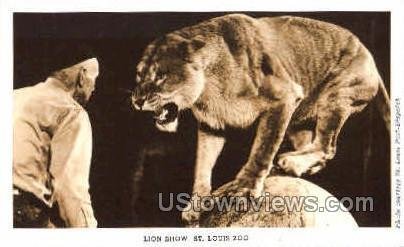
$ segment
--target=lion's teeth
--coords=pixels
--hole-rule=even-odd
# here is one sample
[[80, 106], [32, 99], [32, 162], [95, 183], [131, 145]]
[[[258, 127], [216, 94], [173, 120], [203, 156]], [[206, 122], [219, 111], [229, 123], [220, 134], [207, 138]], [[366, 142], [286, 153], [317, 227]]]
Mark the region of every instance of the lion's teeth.
[[173, 120], [175, 121], [166, 124], [162, 124], [156, 123], [157, 128], [162, 131], [171, 132], [176, 132], [178, 127], [178, 119]]
[[160, 120], [166, 120], [167, 118], [168, 112], [169, 114], [168, 110], [164, 109], [162, 112], [162, 113], [155, 117], [155, 119]]

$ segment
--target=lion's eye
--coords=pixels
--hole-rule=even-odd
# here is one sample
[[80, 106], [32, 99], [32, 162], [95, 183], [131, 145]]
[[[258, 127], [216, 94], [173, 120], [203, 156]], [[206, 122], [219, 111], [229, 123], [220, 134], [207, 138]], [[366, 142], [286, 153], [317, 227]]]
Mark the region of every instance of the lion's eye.
[[156, 79], [155, 77], [156, 81], [157, 86], [158, 85], [162, 83], [166, 78], [166, 75], [160, 72], [156, 74]]

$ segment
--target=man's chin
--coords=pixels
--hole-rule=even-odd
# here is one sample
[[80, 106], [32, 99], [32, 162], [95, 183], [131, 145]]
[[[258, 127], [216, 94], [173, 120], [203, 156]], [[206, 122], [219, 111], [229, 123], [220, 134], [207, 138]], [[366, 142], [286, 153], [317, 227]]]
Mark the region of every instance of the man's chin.
[[172, 121], [171, 122], [162, 124], [157, 122], [155, 122], [156, 127], [161, 131], [170, 132], [172, 133], [177, 131], [178, 125], [178, 118], [174, 118], [176, 119]]

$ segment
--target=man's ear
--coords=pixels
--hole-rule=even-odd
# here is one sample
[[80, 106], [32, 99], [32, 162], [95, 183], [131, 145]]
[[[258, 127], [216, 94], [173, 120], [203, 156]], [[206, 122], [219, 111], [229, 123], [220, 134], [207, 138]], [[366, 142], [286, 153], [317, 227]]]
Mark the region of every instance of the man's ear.
[[84, 67], [80, 67], [78, 74], [78, 77], [76, 86], [79, 87], [83, 87], [85, 82], [86, 73], [86, 69]]

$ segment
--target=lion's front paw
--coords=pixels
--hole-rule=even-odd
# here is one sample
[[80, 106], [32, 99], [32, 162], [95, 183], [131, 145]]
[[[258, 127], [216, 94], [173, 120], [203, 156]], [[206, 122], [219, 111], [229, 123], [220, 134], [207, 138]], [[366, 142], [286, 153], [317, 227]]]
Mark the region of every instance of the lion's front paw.
[[202, 201], [204, 197], [210, 196], [210, 189], [206, 188], [199, 188], [198, 192], [194, 192], [194, 193], [181, 215], [183, 221], [186, 227], [199, 227], [199, 221], [202, 208], [201, 207], [201, 201]]
[[182, 220], [186, 226], [187, 227], [199, 227], [200, 212], [195, 210], [191, 205], [193, 203], [189, 202], [187, 208], [182, 212], [181, 216]]
[[303, 174], [307, 174], [311, 175], [316, 173], [322, 169], [325, 165], [324, 152], [312, 152], [301, 154], [297, 154], [294, 152], [289, 153], [281, 154], [278, 161], [278, 165], [287, 173], [299, 177], [303, 175]]
[[220, 189], [217, 191], [225, 190], [227, 190], [222, 192], [224, 195], [242, 197], [251, 197], [256, 198], [262, 195], [263, 189], [263, 180], [259, 179], [241, 178], [236, 178], [236, 179], [230, 182]]

